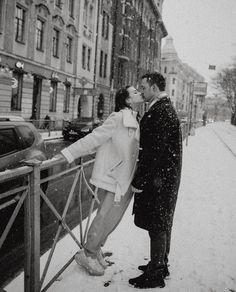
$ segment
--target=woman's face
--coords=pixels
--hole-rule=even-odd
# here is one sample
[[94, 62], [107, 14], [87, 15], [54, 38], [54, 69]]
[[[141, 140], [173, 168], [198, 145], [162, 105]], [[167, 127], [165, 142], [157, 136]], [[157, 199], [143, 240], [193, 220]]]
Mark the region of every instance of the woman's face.
[[135, 87], [131, 86], [126, 90], [129, 92], [129, 96], [126, 101], [128, 105], [136, 103], [144, 102], [144, 101], [141, 94]]

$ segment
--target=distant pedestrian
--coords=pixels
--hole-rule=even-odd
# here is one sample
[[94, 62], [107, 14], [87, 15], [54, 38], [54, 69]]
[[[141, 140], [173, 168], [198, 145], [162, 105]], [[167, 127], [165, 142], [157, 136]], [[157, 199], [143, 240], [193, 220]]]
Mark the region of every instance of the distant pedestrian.
[[99, 189], [105, 190], [105, 194], [103, 199], [98, 208], [97, 213], [89, 229], [87, 239], [83, 249], [76, 254], [75, 259], [77, 263], [87, 270], [90, 274], [99, 276], [104, 274], [104, 269], [108, 266], [103, 257], [101, 248], [105, 243], [110, 233], [116, 228], [129, 204], [132, 197], [130, 186], [134, 173], [138, 155], [139, 143], [139, 125], [136, 118], [137, 114], [131, 107], [131, 103], [143, 101], [140, 93], [133, 86], [129, 86], [120, 90], [116, 93], [115, 104], [115, 111], [105, 121], [102, 125], [93, 130], [93, 132], [64, 149], [62, 153], [69, 162], [73, 161], [77, 158], [96, 152], [96, 156], [90, 183], [96, 187], [95, 192]]
[[202, 117], [203, 122], [203, 126], [206, 126], [207, 117], [207, 113], [205, 110]]
[[149, 109], [144, 115], [140, 122], [140, 144], [139, 161], [132, 184], [132, 189], [135, 193], [133, 210], [134, 216], [134, 221], [137, 226], [148, 231], [150, 239], [150, 262], [146, 265], [137, 267], [145, 273], [137, 277], [129, 280], [130, 284], [137, 288], [144, 288], [165, 287], [164, 279], [169, 275], [168, 264], [168, 258], [170, 247], [171, 232], [178, 191], [180, 182], [182, 154], [182, 138], [180, 124], [179, 120], [170, 100], [165, 91], [165, 79], [160, 73], [148, 73], [142, 77], [142, 89], [145, 101], [149, 103]]
[[50, 128], [50, 124], [51, 120], [50, 116], [47, 114], [44, 119], [43, 129], [44, 128], [45, 129], [49, 129]]

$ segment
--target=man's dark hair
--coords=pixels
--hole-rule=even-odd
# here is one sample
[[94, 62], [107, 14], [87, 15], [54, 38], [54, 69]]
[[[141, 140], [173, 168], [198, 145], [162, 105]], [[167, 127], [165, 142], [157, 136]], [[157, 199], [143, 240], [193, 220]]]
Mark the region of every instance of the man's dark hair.
[[165, 91], [166, 84], [165, 79], [160, 73], [156, 72], [152, 73], [147, 73], [140, 78], [142, 79], [146, 78], [148, 83], [149, 83], [150, 87], [151, 86], [155, 84], [157, 85], [160, 91]]

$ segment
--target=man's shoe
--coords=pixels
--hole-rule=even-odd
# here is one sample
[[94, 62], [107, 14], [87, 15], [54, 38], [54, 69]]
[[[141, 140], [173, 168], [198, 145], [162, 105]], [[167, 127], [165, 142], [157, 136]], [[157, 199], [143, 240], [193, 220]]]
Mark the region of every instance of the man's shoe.
[[[170, 274], [168, 268], [168, 267], [166, 264], [165, 267], [163, 269], [163, 274], [164, 278], [168, 277]], [[138, 269], [144, 272], [147, 270], [148, 266], [148, 264], [146, 265], [142, 265], [138, 266]]]
[[109, 264], [104, 260], [104, 258], [101, 248], [97, 254], [97, 259], [100, 265], [105, 269], [107, 268]]
[[132, 285], [136, 288], [144, 289], [151, 288], [157, 288], [157, 287], [161, 288], [165, 287], [165, 284], [163, 276], [161, 270], [159, 273], [155, 273], [155, 275], [147, 274], [149, 273], [145, 272], [141, 275], [135, 278], [130, 279], [129, 282]]
[[75, 255], [75, 260], [77, 264], [81, 266], [85, 269], [87, 270], [90, 275], [99, 276], [105, 275], [104, 274], [104, 269], [99, 263], [96, 257], [94, 260], [93, 258], [85, 255], [84, 250], [82, 250]]
[[138, 266], [138, 269], [144, 272], [147, 270], [148, 264], [146, 265], [142, 265]]

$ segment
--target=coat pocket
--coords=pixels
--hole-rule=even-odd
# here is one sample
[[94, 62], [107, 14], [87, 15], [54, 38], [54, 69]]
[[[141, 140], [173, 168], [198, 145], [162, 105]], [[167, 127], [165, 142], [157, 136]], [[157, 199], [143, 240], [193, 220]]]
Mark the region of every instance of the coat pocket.
[[120, 161], [110, 168], [108, 172], [108, 175], [116, 179], [118, 178], [119, 172], [119, 171], [121, 167], [124, 163], [123, 159], [122, 161], [121, 159]]

